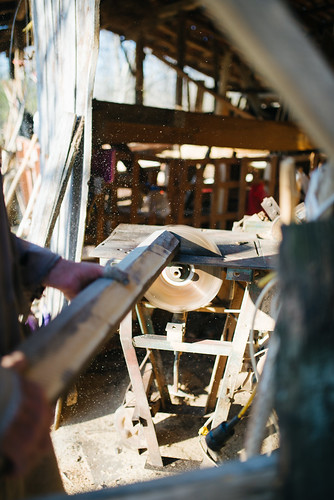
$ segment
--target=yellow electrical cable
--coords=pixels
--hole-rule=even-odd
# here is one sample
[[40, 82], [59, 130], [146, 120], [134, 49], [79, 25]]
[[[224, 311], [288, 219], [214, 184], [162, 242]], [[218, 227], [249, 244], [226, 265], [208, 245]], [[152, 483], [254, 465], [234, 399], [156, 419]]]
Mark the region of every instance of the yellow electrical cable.
[[241, 419], [244, 415], [251, 404], [255, 396], [256, 392], [256, 388], [254, 388], [253, 392], [250, 397], [246, 404], [245, 405], [240, 411], [238, 415], [238, 419]]
[[266, 285], [268, 283], [274, 278], [277, 276], [277, 272], [273, 271], [260, 278], [257, 282], [257, 284], [259, 288], [263, 289]]
[[[240, 411], [237, 416], [239, 420], [243, 418], [244, 415], [250, 406], [255, 396], [256, 392], [256, 387], [253, 391], [253, 392], [245, 405]], [[198, 435], [202, 436], [206, 436], [209, 432], [209, 430], [207, 426], [205, 425], [201, 427], [198, 432]]]

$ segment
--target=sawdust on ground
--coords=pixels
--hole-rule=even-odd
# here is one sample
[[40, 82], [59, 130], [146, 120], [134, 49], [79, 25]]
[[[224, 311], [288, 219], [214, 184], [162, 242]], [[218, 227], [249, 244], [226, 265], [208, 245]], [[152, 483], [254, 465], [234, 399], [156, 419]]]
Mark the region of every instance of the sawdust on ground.
[[[162, 456], [169, 457], [169, 464], [160, 469], [150, 467], [147, 451], [140, 453], [135, 448], [137, 436], [121, 432], [115, 418], [115, 412], [122, 405], [129, 386], [129, 379], [122, 351], [116, 336], [112, 348], [101, 353], [77, 382], [76, 386], [78, 398], [76, 404], [68, 406], [64, 402], [59, 429], [52, 431], [52, 438], [64, 487], [68, 494], [72, 494], [116, 487], [127, 484], [155, 479], [193, 469], [214, 466], [209, 460], [201, 447], [198, 432], [208, 418], [185, 415], [174, 415], [158, 412], [154, 418], [155, 426]], [[182, 355], [180, 367], [180, 381], [182, 390], [192, 394], [181, 403], [204, 406], [214, 357], [195, 356], [195, 360]], [[220, 458], [222, 464], [229, 460], [240, 459], [243, 451], [245, 430], [248, 418], [247, 416], [238, 424], [234, 435], [223, 449]], [[234, 402], [231, 408], [230, 415], [236, 414], [249, 398], [252, 380], [248, 380], [247, 384], [235, 394]], [[277, 435], [268, 437], [267, 449], [277, 448]], [[247, 373], [240, 373], [240, 381], [245, 380]]]

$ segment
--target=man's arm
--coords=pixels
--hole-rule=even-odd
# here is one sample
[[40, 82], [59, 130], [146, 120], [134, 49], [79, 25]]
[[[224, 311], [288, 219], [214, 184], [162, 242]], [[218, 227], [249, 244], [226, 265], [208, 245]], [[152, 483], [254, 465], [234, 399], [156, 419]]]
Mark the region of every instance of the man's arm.
[[45, 286], [49, 286], [58, 289], [63, 292], [66, 298], [70, 300], [74, 298], [79, 292], [92, 282], [103, 276], [103, 267], [95, 263], [83, 262], [78, 263], [60, 258], [45, 278], [42, 283]]
[[40, 297], [43, 291], [42, 283], [44, 279], [60, 258], [60, 256], [52, 252], [48, 249], [40, 247], [27, 241], [17, 237], [11, 233], [11, 236], [15, 253], [16, 262], [21, 285], [26, 301], [30, 302], [34, 299]]
[[84, 288], [89, 284], [103, 275], [103, 267], [95, 263], [85, 262], [74, 262], [63, 258], [47, 249], [40, 247], [29, 242], [13, 236], [17, 252], [23, 287], [27, 290], [31, 291], [33, 298], [38, 298], [44, 286], [49, 286], [57, 289], [63, 292], [67, 299], [72, 299]]

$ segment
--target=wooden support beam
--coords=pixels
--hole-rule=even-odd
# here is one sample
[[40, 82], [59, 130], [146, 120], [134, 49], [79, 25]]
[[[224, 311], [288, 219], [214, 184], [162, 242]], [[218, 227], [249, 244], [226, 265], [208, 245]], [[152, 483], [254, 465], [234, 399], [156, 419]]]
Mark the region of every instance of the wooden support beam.
[[85, 289], [73, 300], [69, 306], [48, 325], [31, 337], [21, 345], [21, 349], [26, 355], [30, 366], [26, 376], [42, 385], [49, 400], [53, 401], [68, 388], [78, 374], [86, 365], [117, 328], [121, 321], [142, 296], [162, 270], [177, 252], [179, 242], [171, 232], [159, 230], [147, 238], [117, 265], [108, 269], [110, 277], [97, 280]]
[[261, 120], [248, 120], [201, 113], [194, 113], [142, 106], [94, 101], [93, 106], [93, 129], [95, 133], [93, 140], [105, 143], [123, 143], [136, 142], [170, 144], [189, 144], [236, 148], [257, 149], [276, 151], [311, 150], [313, 146], [304, 133], [291, 123], [283, 123]]
[[137, 336], [133, 338], [133, 345], [136, 347], [182, 352], [212, 355], [222, 355], [226, 356], [230, 354], [231, 350], [231, 343], [217, 340], [208, 339], [202, 340], [198, 340], [191, 342], [179, 342], [169, 341], [165, 335], [153, 335], [148, 334], [148, 335]]

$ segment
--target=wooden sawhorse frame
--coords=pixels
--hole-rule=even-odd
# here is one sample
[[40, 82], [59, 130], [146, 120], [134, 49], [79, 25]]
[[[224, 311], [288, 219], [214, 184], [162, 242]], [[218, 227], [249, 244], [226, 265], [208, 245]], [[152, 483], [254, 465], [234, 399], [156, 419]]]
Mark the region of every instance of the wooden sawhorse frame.
[[[216, 359], [210, 386], [210, 392], [206, 408], [209, 412], [216, 402], [213, 420], [213, 426], [227, 419], [230, 407], [236, 387], [237, 377], [242, 367], [244, 355], [247, 344], [253, 316], [255, 311], [254, 297], [258, 296], [258, 289], [254, 284], [248, 283], [244, 290], [240, 310], [230, 309], [239, 314], [234, 331], [228, 340], [214, 340], [208, 339], [189, 342], [169, 342], [166, 335], [145, 334], [132, 338], [132, 313], [128, 314], [120, 326], [120, 339], [136, 401], [136, 409], [145, 434], [150, 463], [154, 466], [162, 467], [163, 463], [148, 400], [135, 349], [137, 347], [145, 348], [151, 351], [150, 359], [153, 365], [159, 391], [161, 396], [162, 406], [170, 404], [170, 400], [168, 391], [159, 357], [159, 350], [215, 355]], [[270, 321], [264, 321], [262, 316], [259, 324], [255, 324], [256, 329], [272, 329], [273, 321], [267, 317]], [[230, 313], [226, 310], [227, 316], [225, 326], [231, 319]], [[240, 292], [235, 299], [240, 301]]]

